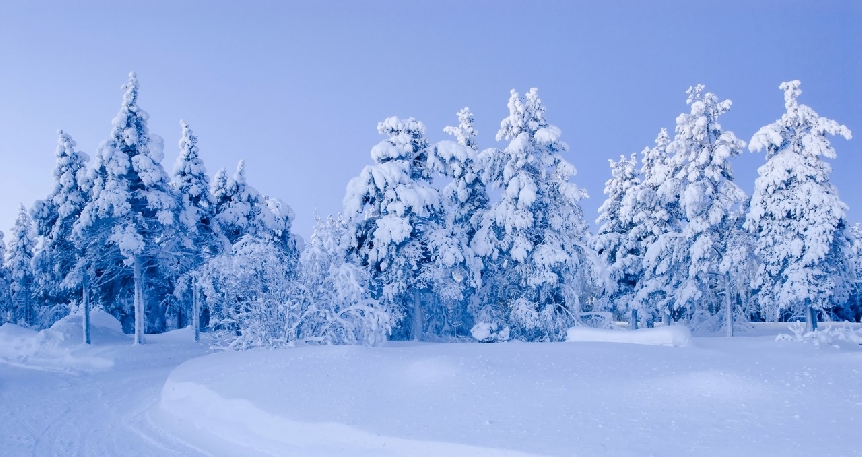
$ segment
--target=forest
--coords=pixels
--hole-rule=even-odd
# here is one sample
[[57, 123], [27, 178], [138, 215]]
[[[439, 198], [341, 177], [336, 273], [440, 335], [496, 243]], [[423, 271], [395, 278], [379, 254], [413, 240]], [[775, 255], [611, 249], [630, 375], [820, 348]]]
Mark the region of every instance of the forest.
[[[595, 234], [579, 203], [586, 195], [574, 180], [576, 167], [563, 157], [568, 150], [560, 128], [550, 123], [536, 88], [521, 95], [513, 89], [496, 140], [508, 144], [503, 148], [480, 148], [469, 108], [457, 112], [457, 124], [443, 129], [452, 139], [431, 143], [420, 120], [389, 117], [376, 126], [384, 140], [371, 148], [372, 162], [347, 183], [342, 213], [319, 218], [309, 241], [293, 234], [291, 206], [277, 198], [261, 194], [248, 183], [242, 160], [231, 175], [224, 168], [209, 177], [192, 128], [181, 121], [180, 154], [170, 174], [163, 168], [164, 140], [148, 130], [148, 115], [138, 104], [139, 82], [131, 72], [111, 133], [92, 158], [78, 149], [69, 132], [59, 131], [53, 187], [44, 199], [21, 207], [14, 227], [0, 238], [0, 320], [40, 330], [73, 313], [96, 307], [114, 315], [139, 344], [147, 333], [160, 333], [198, 323], [222, 348], [287, 347], [298, 343], [375, 344], [385, 340], [469, 341], [561, 341], [570, 327], [628, 321], [631, 328], [680, 323], [700, 332], [744, 330], [749, 322], [806, 320], [811, 328], [820, 320], [857, 321], [862, 317], [862, 229], [846, 220], [846, 208], [829, 178], [835, 153], [828, 136], [852, 137], [848, 128], [800, 103], [800, 81], [782, 82], [785, 114], [761, 127], [747, 143], [719, 123], [732, 105], [698, 84], [688, 89], [687, 111], [678, 115], [672, 131], [661, 129], [654, 142], [640, 153], [612, 160]], [[730, 161], [746, 148], [765, 153], [750, 197], [736, 185]]]

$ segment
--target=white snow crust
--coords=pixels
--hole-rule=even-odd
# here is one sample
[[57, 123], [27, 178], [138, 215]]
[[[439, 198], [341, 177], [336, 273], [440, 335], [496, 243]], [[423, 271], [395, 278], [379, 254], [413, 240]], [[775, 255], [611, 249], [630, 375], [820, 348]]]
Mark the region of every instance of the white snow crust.
[[601, 342], [682, 347], [690, 345], [692, 336], [690, 331], [686, 326], [676, 325], [667, 327], [645, 328], [631, 331], [625, 330], [618, 330], [600, 329], [582, 326], [568, 328], [566, 342]]

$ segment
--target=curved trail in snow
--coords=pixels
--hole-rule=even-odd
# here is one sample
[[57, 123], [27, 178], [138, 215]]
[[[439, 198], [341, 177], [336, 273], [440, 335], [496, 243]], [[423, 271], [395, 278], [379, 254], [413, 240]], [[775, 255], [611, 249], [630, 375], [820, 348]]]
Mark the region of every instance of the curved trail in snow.
[[210, 455], [192, 447], [170, 431], [161, 428], [150, 418], [158, 403], [163, 385], [172, 369], [188, 359], [206, 353], [201, 346], [157, 341], [139, 348], [125, 345], [105, 347], [115, 357], [115, 366], [109, 371], [79, 374], [36, 370], [0, 364], [0, 442], [4, 455], [25, 456], [201, 456]]

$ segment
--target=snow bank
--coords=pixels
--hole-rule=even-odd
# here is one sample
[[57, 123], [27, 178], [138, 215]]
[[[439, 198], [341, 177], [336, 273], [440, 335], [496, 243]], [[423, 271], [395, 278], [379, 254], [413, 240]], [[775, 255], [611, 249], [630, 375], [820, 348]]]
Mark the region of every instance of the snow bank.
[[[114, 364], [111, 359], [104, 357], [100, 348], [83, 345], [82, 315], [70, 315], [55, 323], [52, 327], [40, 331], [36, 331], [7, 323], [0, 327], [0, 362], [29, 368], [69, 372], [103, 370], [111, 368]], [[91, 341], [98, 344], [124, 342], [130, 342], [128, 336], [124, 335], [120, 323], [111, 315], [103, 311], [92, 311], [91, 316]]]
[[[594, 455], [636, 456], [741, 455], [851, 455], [857, 449], [861, 398], [857, 371], [862, 349], [826, 352], [812, 345], [777, 343], [772, 336], [737, 338], [700, 338], [685, 350], [653, 345], [629, 344], [504, 343], [496, 344], [390, 344], [379, 347], [324, 346], [218, 353], [191, 360], [176, 368], [165, 382], [155, 419], [159, 427], [173, 432], [197, 448], [218, 456], [404, 456], [543, 455], [547, 456]], [[612, 332], [656, 344], [682, 343], [688, 335], [683, 328]]]
[[402, 456], [406, 457], [425, 456], [528, 457], [534, 455], [525, 453], [451, 443], [405, 439], [366, 432], [350, 426], [332, 422], [311, 423], [295, 421], [267, 412], [246, 399], [227, 399], [199, 383], [167, 381], [163, 389], [160, 406], [162, 410], [173, 415], [175, 421], [189, 427], [183, 435], [198, 434], [203, 430], [242, 449], [252, 450], [254, 454], [273, 456]]
[[580, 326], [570, 328], [567, 332], [566, 342], [603, 342], [667, 346], [681, 347], [688, 346], [691, 340], [691, 331], [685, 326], [678, 325], [666, 327], [649, 328], [627, 331], [599, 329]]

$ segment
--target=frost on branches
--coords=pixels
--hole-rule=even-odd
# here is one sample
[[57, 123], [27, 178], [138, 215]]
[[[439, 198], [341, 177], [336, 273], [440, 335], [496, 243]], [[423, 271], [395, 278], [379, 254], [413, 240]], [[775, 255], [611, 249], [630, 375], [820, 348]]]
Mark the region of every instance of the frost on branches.
[[12, 304], [9, 321], [26, 326], [32, 326], [37, 324], [37, 310], [33, 299], [34, 289], [34, 280], [31, 266], [35, 248], [35, 236], [32, 219], [22, 203], [19, 207], [19, 212], [9, 238], [8, 248], [5, 254], [5, 268], [8, 273], [9, 291]]
[[36, 286], [36, 298], [41, 309], [40, 328], [49, 326], [69, 313], [69, 304], [81, 296], [81, 283], [76, 266], [81, 254], [72, 237], [72, 229], [89, 199], [91, 186], [86, 166], [89, 159], [88, 155], [76, 149], [76, 144], [69, 134], [60, 130], [56, 152], [56, 164], [53, 171], [54, 185], [50, 194], [43, 200], [36, 201], [32, 210], [32, 215], [40, 242], [34, 256], [33, 267]]
[[527, 340], [563, 340], [567, 328], [577, 322], [581, 298], [595, 283], [595, 256], [588, 239], [588, 228], [578, 201], [587, 194], [570, 180], [577, 170], [561, 156], [569, 147], [560, 140], [561, 130], [545, 121], [545, 109], [534, 88], [523, 98], [513, 90], [508, 104], [510, 114], [502, 123], [496, 139], [510, 141], [503, 151], [487, 150], [481, 155], [486, 167], [485, 182], [502, 193], [499, 201], [493, 202], [485, 214], [482, 227], [473, 243], [475, 251], [485, 259], [486, 265], [494, 265], [485, 284], [484, 308], [476, 323], [503, 333], [508, 326], [512, 337]]
[[825, 135], [840, 135], [847, 139], [852, 136], [849, 129], [833, 120], [821, 117], [809, 107], [798, 102], [800, 81], [790, 81], [779, 85], [784, 92], [786, 113], [778, 120], [761, 128], [750, 141], [751, 151], [766, 150], [766, 163], [760, 167], [745, 226], [756, 239], [755, 250], [763, 263], [757, 273], [759, 289], [758, 300], [765, 319], [772, 320], [804, 317], [813, 328], [812, 312], [829, 307], [836, 289], [851, 270], [843, 261], [847, 238], [842, 234], [847, 228], [845, 217], [846, 206], [829, 180], [832, 167], [823, 159], [834, 159], [837, 155]]
[[429, 145], [425, 137], [425, 125], [411, 118], [405, 120], [391, 117], [378, 124], [378, 132], [389, 137], [372, 148], [371, 155], [375, 163], [364, 168], [360, 175], [350, 180], [343, 203], [351, 241], [349, 253], [357, 257], [361, 265], [371, 271], [374, 295], [386, 308], [395, 310], [399, 323], [393, 331], [393, 339], [422, 339], [423, 296], [429, 292], [427, 272], [431, 259], [428, 237], [438, 223], [441, 210], [440, 199], [437, 191], [431, 184], [431, 171], [428, 166]]
[[629, 159], [622, 155], [618, 161], [609, 160], [612, 178], [606, 182], [604, 192], [607, 198], [600, 208], [597, 223], [601, 224], [594, 239], [594, 248], [607, 267], [610, 284], [607, 291], [608, 305], [618, 316], [632, 312], [630, 308], [637, 282], [642, 276], [642, 254], [643, 247], [638, 238], [640, 231], [635, 218], [638, 191], [640, 180], [636, 170], [636, 157], [634, 153]]
[[148, 114], [138, 106], [138, 82], [135, 73], [130, 73], [120, 111], [114, 119], [110, 137], [101, 144], [90, 176], [92, 181], [91, 199], [83, 209], [73, 229], [73, 235], [79, 248], [83, 250], [82, 267], [88, 270], [93, 286], [101, 290], [98, 296], [106, 298], [102, 303], [106, 309], [118, 316], [127, 329], [133, 323], [136, 344], [143, 342], [146, 308], [153, 308], [151, 326], [162, 327], [163, 293], [149, 290], [161, 288], [161, 282], [156, 281], [161, 261], [167, 254], [160, 250], [159, 243], [174, 223], [175, 198], [170, 188], [168, 177], [161, 165], [163, 157], [163, 140], [149, 132], [147, 125]]
[[444, 132], [454, 136], [458, 142], [445, 140], [435, 144], [429, 158], [430, 167], [445, 184], [440, 191], [443, 215], [429, 236], [432, 264], [428, 271], [429, 280], [435, 291], [434, 298], [438, 306], [431, 308], [425, 320], [424, 331], [436, 335], [455, 338], [467, 336], [473, 325], [473, 312], [480, 299], [478, 293], [482, 285], [483, 261], [473, 250], [472, 243], [481, 225], [483, 215], [489, 203], [486, 187], [480, 176], [482, 166], [478, 159], [475, 137], [477, 133], [473, 125], [473, 116], [467, 107], [458, 112], [459, 126], [444, 128]]

